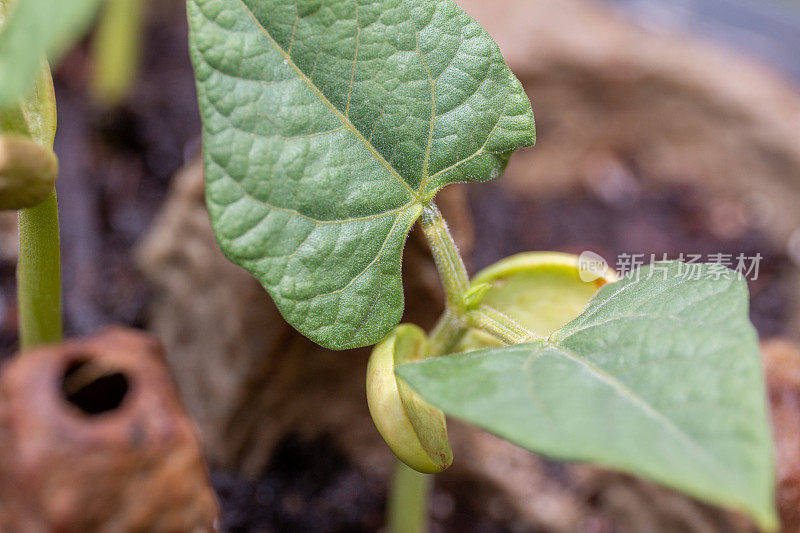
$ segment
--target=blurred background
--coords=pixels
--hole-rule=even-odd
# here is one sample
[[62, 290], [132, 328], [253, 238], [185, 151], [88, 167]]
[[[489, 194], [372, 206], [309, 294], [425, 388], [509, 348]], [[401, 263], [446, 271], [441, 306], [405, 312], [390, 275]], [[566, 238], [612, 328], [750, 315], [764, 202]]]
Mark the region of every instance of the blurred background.
[[[752, 318], [759, 332], [770, 390], [779, 464], [778, 498], [785, 531], [800, 531], [800, 111], [800, 1], [785, 0], [457, 0], [492, 35], [535, 104], [537, 147], [517, 152], [502, 179], [486, 184], [447, 187], [439, 201], [473, 272], [509, 254], [527, 250], [596, 251], [616, 267], [635, 253], [644, 260], [693, 256], [759, 258], [757, 275], [751, 271]], [[203, 201], [200, 131], [183, 0], [141, 1], [143, 21], [138, 68], [130, 88], [121, 98], [103, 98], [94, 84], [93, 42], [96, 32], [71, 51], [54, 71], [59, 118], [55, 149], [60, 161], [59, 191], [66, 329], [69, 336], [87, 335], [110, 323], [149, 330], [161, 339], [183, 402], [197, 428], [222, 510], [221, 527], [230, 532], [293, 531], [375, 531], [382, 527], [392, 456], [372, 425], [363, 395], [367, 350], [334, 353], [315, 346], [285, 324], [257, 281], [225, 260], [214, 243]], [[543, 459], [474, 429], [450, 423], [456, 464], [437, 478], [430, 506], [433, 531], [537, 531], [558, 532], [689, 531], [706, 532], [755, 531], [748, 520], [634, 478], [584, 465], [567, 465]], [[405, 255], [406, 319], [430, 326], [438, 315], [442, 296], [424, 240], [412, 233]], [[3, 213], [0, 217], [0, 357], [16, 351], [15, 285], [16, 216]]]

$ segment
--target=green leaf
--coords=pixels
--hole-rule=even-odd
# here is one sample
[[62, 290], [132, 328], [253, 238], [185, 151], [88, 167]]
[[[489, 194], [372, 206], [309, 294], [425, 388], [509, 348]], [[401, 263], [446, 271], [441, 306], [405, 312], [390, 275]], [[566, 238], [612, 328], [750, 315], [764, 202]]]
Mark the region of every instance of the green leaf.
[[458, 181], [477, 181], [499, 177], [513, 149], [534, 143], [533, 116], [529, 100], [488, 34], [450, 0], [189, 0], [191, 47], [203, 123], [207, 202], [217, 240], [228, 258], [247, 269], [265, 286], [288, 322], [316, 342], [336, 350], [376, 343], [399, 321], [404, 306], [400, 276], [402, 250], [407, 233], [424, 206], [443, 185]]
[[0, 135], [13, 134], [28, 136], [41, 145], [52, 149], [55, 137], [57, 118], [53, 84], [49, 68], [46, 61], [42, 61], [32, 89], [24, 98], [19, 99], [15, 105], [11, 105], [0, 109]]
[[0, 107], [10, 105], [28, 93], [33, 85], [42, 61], [45, 57], [54, 63], [87, 29], [102, 0], [0, 0], [0, 71]]
[[773, 502], [773, 454], [756, 332], [748, 319], [748, 288], [739, 275], [719, 265], [689, 265], [671, 261], [642, 269], [619, 282], [603, 286], [581, 315], [545, 340], [514, 346], [457, 354], [402, 366], [396, 371], [426, 400], [451, 415], [473, 423], [530, 450], [565, 460], [591, 461], [647, 477], [701, 499], [747, 512], [764, 528], [773, 529], [777, 524]]
[[33, 88], [13, 105], [0, 108], [0, 210], [14, 210], [35, 206], [47, 198], [52, 191], [54, 182], [57, 177], [57, 159], [52, 150], [56, 127], [56, 108], [52, 80], [47, 62], [42, 59], [37, 73]]

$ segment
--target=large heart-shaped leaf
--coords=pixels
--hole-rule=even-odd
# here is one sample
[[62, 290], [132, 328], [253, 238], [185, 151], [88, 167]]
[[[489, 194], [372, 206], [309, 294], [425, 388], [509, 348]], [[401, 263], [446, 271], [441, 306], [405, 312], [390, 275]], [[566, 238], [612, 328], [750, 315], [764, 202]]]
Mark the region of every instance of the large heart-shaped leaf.
[[42, 61], [45, 57], [54, 62], [79, 38], [84, 34], [101, 4], [102, 0], [0, 0], [0, 76], [0, 107], [12, 105], [30, 91], [35, 81]]
[[400, 276], [402, 248], [408, 231], [436, 190], [451, 182], [497, 178], [514, 149], [534, 143], [533, 116], [529, 100], [488, 34], [450, 0], [189, 0], [191, 48], [203, 121], [207, 201], [216, 237], [227, 257], [254, 274], [270, 293], [284, 317], [301, 332], [322, 345], [339, 349], [371, 344], [381, 339], [399, 320], [404, 306]]
[[756, 333], [748, 318], [747, 284], [735, 273], [719, 265], [689, 265], [665, 262], [634, 272], [632, 276], [602, 288], [580, 316], [546, 339], [515, 346], [457, 354], [398, 367], [398, 373], [428, 401], [450, 415], [473, 423], [533, 451], [568, 460], [590, 461], [636, 473], [706, 500], [748, 512], [766, 529], [776, 525], [773, 501], [773, 455]]

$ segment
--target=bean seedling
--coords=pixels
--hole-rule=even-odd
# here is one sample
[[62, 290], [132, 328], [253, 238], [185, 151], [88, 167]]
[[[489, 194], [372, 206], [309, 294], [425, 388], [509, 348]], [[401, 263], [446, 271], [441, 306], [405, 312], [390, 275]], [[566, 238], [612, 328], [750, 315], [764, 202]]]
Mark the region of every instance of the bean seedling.
[[[316, 343], [338, 350], [378, 343], [368, 365], [367, 398], [375, 424], [395, 454], [411, 468], [428, 473], [444, 470], [452, 460], [443, 414], [470, 422], [530, 450], [563, 460], [589, 461], [646, 477], [701, 499], [747, 512], [766, 530], [777, 527], [773, 501], [773, 456], [756, 334], [748, 318], [748, 290], [741, 276], [718, 265], [704, 265], [689, 276], [683, 263], [664, 261], [617, 280], [611, 271], [584, 282], [577, 257], [554, 254], [525, 254], [502, 261], [471, 279], [433, 198], [447, 184], [499, 178], [513, 150], [535, 143], [531, 103], [486, 31], [450, 0], [189, 0], [190, 40], [202, 118], [207, 203], [216, 237], [226, 256], [252, 273], [264, 286], [287, 321]], [[446, 311], [429, 335], [414, 325], [397, 325], [402, 314], [401, 259], [405, 238], [414, 223], [419, 223], [429, 242], [446, 294]], [[424, 478], [399, 469], [389, 519], [394, 530], [418, 530], [424, 522]]]
[[[470, 278], [434, 198], [447, 184], [498, 179], [513, 151], [536, 141], [531, 102], [486, 31], [451, 0], [189, 0], [190, 42], [202, 118], [207, 204], [216, 238], [228, 258], [251, 272], [264, 286], [287, 321], [314, 342], [335, 350], [374, 345], [367, 373], [366, 396], [375, 425], [400, 461], [390, 501], [389, 523], [395, 532], [423, 529], [428, 474], [445, 470], [454, 458], [447, 437], [445, 414], [466, 421], [535, 452], [562, 460], [587, 461], [636, 474], [703, 500], [748, 513], [762, 529], [775, 530], [773, 453], [756, 332], [748, 319], [748, 289], [740, 275], [718, 265], [653, 264], [619, 279], [608, 269], [587, 275], [576, 256], [546, 252], [525, 253], [503, 260]], [[3, 208], [20, 209], [19, 309], [22, 347], [61, 340], [56, 196], [52, 188], [57, 168], [52, 152], [55, 112], [49, 69], [41, 58], [57, 59], [65, 46], [86, 28], [100, 0], [19, 0], [6, 21], [8, 2], [0, 0], [0, 189]], [[419, 224], [429, 242], [446, 295], [445, 310], [432, 332], [399, 322], [405, 306], [400, 274], [404, 243], [413, 224]]]

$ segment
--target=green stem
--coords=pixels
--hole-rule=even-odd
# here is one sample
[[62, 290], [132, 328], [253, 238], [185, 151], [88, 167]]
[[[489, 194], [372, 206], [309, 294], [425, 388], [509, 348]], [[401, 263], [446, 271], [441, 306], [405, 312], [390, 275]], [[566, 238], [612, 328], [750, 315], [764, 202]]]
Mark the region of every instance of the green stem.
[[444, 219], [435, 204], [431, 203], [425, 207], [420, 218], [420, 225], [428, 241], [446, 293], [448, 307], [458, 314], [463, 315], [465, 308], [465, 296], [469, 287], [469, 279], [461, 256]]
[[477, 310], [469, 312], [467, 316], [467, 322], [470, 327], [482, 330], [494, 336], [506, 344], [510, 345], [519, 344], [530, 340], [534, 338], [534, 334], [530, 331], [507, 315], [489, 306], [481, 305]]
[[[469, 287], [469, 279], [463, 262], [445, 221], [435, 204], [431, 203], [424, 208], [420, 220], [420, 225], [428, 241], [446, 293], [446, 309], [439, 322], [430, 335], [431, 349], [428, 355], [432, 357], [450, 353], [467, 330], [465, 296]], [[388, 513], [388, 528], [391, 533], [421, 533], [427, 530], [427, 497], [431, 480], [430, 475], [419, 473], [398, 460], [392, 484]]]
[[[427, 499], [432, 476], [418, 472], [405, 465], [402, 461], [398, 460], [395, 468], [388, 507], [388, 529], [390, 533], [424, 533], [427, 529]], [[466, 332], [466, 326], [462, 315], [447, 310], [442, 316], [430, 335], [430, 357], [440, 356], [451, 352]]]
[[126, 96], [133, 84], [140, 59], [142, 34], [143, 0], [109, 0], [104, 7], [92, 45], [93, 75], [91, 82], [91, 90], [95, 98], [102, 104], [110, 106], [115, 105]]
[[57, 198], [55, 190], [46, 200], [37, 206], [19, 211], [19, 259], [17, 273], [17, 288], [20, 348], [25, 349], [44, 344], [59, 342], [62, 338], [60, 254]]
[[389, 533], [420, 533], [426, 531], [427, 515], [427, 503], [432, 477], [415, 471], [400, 461], [397, 461], [388, 504]]
[[[432, 203], [425, 207], [420, 218], [420, 225], [427, 239], [445, 290], [447, 302], [445, 312], [429, 336], [430, 344], [429, 358], [451, 353], [470, 327], [485, 330], [509, 345], [526, 341], [533, 337], [532, 333], [506, 315], [490, 307], [483, 305], [474, 310], [468, 310], [467, 297], [470, 285], [469, 278], [463, 261], [446, 223], [437, 207]], [[417, 472], [398, 461], [393, 480], [388, 514], [389, 530], [393, 533], [420, 533], [426, 530], [427, 498], [431, 476]]]
[[429, 336], [429, 357], [435, 357], [448, 354], [452, 352], [463, 337], [467, 330], [467, 325], [463, 316], [446, 309]]
[[431, 203], [425, 207], [420, 218], [420, 224], [429, 244], [446, 293], [447, 304], [445, 312], [431, 335], [432, 347], [432, 356], [448, 354], [453, 349], [468, 327], [479, 329], [487, 332], [508, 344], [515, 344], [526, 341], [533, 337], [532, 333], [508, 316], [490, 307], [482, 305], [476, 310], [468, 311], [466, 298], [470, 285], [469, 279], [464, 263], [445, 221], [435, 204]]

